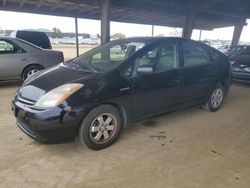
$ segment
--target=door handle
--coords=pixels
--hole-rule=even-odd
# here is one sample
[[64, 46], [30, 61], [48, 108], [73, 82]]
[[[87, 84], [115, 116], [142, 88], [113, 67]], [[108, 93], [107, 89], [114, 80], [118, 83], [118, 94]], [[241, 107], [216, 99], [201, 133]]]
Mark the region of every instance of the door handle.
[[180, 83], [182, 79], [178, 78], [174, 78], [176, 79], [172, 79], [172, 82], [176, 84], [179, 84]]
[[130, 87], [123, 87], [125, 88], [121, 88], [120, 91], [125, 91], [130, 90]]
[[24, 58], [22, 59], [21, 60], [21, 61], [25, 61], [28, 60]]

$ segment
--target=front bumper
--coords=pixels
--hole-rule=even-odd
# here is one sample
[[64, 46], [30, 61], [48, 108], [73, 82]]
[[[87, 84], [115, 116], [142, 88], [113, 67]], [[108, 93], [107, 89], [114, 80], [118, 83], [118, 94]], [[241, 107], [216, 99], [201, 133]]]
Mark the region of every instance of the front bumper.
[[45, 143], [56, 143], [72, 141], [74, 140], [77, 133], [78, 126], [80, 123], [82, 116], [82, 110], [78, 109], [72, 109], [68, 107], [66, 108], [62, 107], [58, 107], [42, 110], [44, 109], [36, 109], [31, 106], [21, 103], [18, 101], [12, 101], [12, 110], [16, 118], [17, 122], [17, 126], [26, 134], [32, 138], [38, 141]]
[[248, 83], [250, 83], [250, 71], [249, 73], [247, 72], [239, 72], [233, 71], [232, 73], [233, 77], [233, 80], [236, 81]]

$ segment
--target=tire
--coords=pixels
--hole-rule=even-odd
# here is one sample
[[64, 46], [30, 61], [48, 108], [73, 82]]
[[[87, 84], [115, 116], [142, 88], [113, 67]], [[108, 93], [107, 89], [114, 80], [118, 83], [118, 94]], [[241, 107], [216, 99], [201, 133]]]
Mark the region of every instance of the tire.
[[114, 107], [110, 105], [101, 105], [91, 110], [83, 120], [80, 126], [78, 133], [78, 137], [81, 144], [88, 147], [89, 148], [95, 150], [103, 149], [109, 146], [115, 142], [119, 136], [120, 133], [122, 129], [122, 124], [121, 117], [118, 110]]
[[219, 110], [223, 103], [225, 95], [225, 91], [224, 87], [220, 84], [217, 84], [217, 85], [210, 95], [208, 100], [206, 104], [203, 108], [206, 110], [210, 111], [211, 112], [215, 112]]
[[23, 72], [22, 77], [23, 80], [25, 80], [30, 76], [34, 74], [43, 69], [44, 68], [38, 65], [31, 65], [27, 67], [26, 67]]

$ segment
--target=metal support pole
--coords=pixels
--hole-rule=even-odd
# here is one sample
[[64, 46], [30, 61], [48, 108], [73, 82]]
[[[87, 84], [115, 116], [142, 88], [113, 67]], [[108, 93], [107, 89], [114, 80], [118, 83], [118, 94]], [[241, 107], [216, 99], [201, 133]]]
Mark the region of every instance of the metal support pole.
[[101, 44], [104, 44], [110, 41], [110, 4], [111, 4], [110, 0], [102, 0], [101, 3]]
[[203, 30], [200, 30], [199, 37], [199, 41], [201, 41], [202, 31]]
[[151, 36], [154, 37], [154, 25], [152, 25], [152, 27]]
[[188, 11], [185, 17], [185, 21], [182, 32], [182, 37], [189, 39], [190, 39], [192, 35], [192, 31], [195, 23], [196, 15], [197, 13], [195, 11], [189, 10], [191, 11]]
[[240, 39], [240, 38], [244, 25], [246, 25], [246, 20], [242, 20], [244, 21], [237, 23], [234, 27], [234, 31], [232, 40], [231, 45], [232, 46], [237, 46]]
[[79, 19], [75, 18], [75, 32], [76, 36], [75, 34], [76, 38], [76, 54], [78, 58], [79, 55], [79, 44], [78, 31], [78, 20]]

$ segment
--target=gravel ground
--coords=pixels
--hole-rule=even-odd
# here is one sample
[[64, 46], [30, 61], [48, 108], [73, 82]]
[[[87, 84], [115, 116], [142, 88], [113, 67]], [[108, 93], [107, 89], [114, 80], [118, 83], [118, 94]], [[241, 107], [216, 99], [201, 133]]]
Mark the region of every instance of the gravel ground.
[[[53, 45], [52, 49], [55, 50], [62, 51], [64, 55], [65, 60], [68, 60], [76, 57], [76, 45], [63, 45], [59, 44], [61, 45]], [[82, 54], [92, 49], [93, 48], [97, 46], [95, 45], [89, 45], [83, 44], [85, 45], [79, 45], [79, 54]]]
[[10, 103], [18, 86], [5, 84], [0, 86], [0, 187], [6, 188], [67, 187], [120, 187], [138, 188], [142, 187], [198, 188], [250, 188], [250, 86], [238, 84], [233, 86], [221, 110], [214, 113], [204, 111], [196, 107], [157, 117], [147, 121], [138, 123], [134, 126], [124, 130], [119, 140], [109, 148], [99, 151], [93, 151], [83, 147], [76, 141], [72, 143], [52, 145], [44, 145], [32, 140], [21, 132], [16, 126], [10, 107]]

